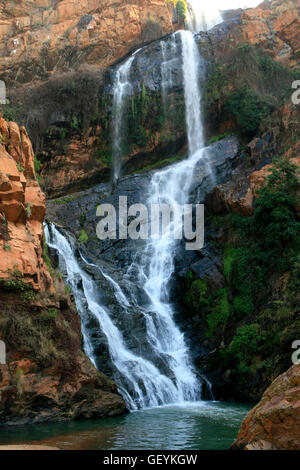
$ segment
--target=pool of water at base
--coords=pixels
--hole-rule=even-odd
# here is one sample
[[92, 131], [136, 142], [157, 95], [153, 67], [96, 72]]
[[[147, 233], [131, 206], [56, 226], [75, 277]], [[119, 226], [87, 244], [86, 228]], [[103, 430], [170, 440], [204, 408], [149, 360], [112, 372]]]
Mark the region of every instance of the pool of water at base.
[[249, 410], [250, 406], [233, 403], [217, 402], [196, 402], [149, 409], [133, 412], [121, 417], [98, 420], [79, 421], [64, 423], [39, 424], [23, 426], [10, 426], [0, 427], [0, 445], [25, 443], [47, 445], [69, 450], [209, 450], [219, 450], [228, 449], [236, 437], [243, 418]]

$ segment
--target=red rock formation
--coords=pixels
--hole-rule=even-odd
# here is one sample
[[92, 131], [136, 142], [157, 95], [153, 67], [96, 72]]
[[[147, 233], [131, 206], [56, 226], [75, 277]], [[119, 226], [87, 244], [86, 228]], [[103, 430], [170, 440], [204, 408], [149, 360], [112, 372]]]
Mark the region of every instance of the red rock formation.
[[1, 3], [0, 8], [0, 28], [2, 40], [0, 46], [0, 74], [9, 82], [16, 79], [20, 82], [26, 83], [38, 78], [46, 78], [50, 73], [88, 63], [103, 67], [107, 66], [143, 43], [157, 38], [173, 31], [171, 6], [164, 0], [135, 0], [131, 1], [115, 0], [49, 0], [27, 1], [22, 0], [16, 1], [9, 0]]
[[256, 8], [246, 10], [242, 14], [240, 24], [235, 25], [230, 31], [227, 38], [231, 45], [241, 42], [248, 42], [267, 51], [276, 59], [290, 66], [296, 66], [299, 61], [300, 41], [299, 37], [300, 21], [300, 16], [299, 12], [300, 0], [295, 0], [291, 2], [283, 0], [274, 0], [271, 2], [264, 2]]
[[9, 279], [15, 271], [21, 273], [24, 281], [31, 284], [35, 290], [43, 291], [48, 290], [53, 291], [53, 285], [52, 280], [44, 261], [42, 253], [43, 223], [45, 212], [45, 197], [35, 178], [34, 163], [34, 156], [31, 143], [24, 128], [19, 128], [17, 124], [12, 122], [7, 123], [4, 119], [0, 118], [0, 243], [0, 279]]
[[286, 372], [277, 378], [265, 392], [260, 403], [248, 414], [243, 423], [237, 438], [232, 447], [233, 449], [256, 450], [300, 450], [300, 364], [293, 366]]

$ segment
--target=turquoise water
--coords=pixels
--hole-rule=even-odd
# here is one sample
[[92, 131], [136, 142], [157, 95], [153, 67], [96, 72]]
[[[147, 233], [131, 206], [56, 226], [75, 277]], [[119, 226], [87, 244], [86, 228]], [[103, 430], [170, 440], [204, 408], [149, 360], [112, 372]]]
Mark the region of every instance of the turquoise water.
[[134, 412], [122, 417], [100, 420], [65, 423], [33, 425], [21, 427], [10, 427], [0, 428], [0, 444], [35, 443], [54, 446], [61, 449], [102, 450], [136, 450], [140, 449], [151, 450], [217, 450], [228, 449], [236, 437], [242, 421], [250, 407], [245, 405], [216, 402], [200, 402], [188, 404], [184, 406], [167, 406]]

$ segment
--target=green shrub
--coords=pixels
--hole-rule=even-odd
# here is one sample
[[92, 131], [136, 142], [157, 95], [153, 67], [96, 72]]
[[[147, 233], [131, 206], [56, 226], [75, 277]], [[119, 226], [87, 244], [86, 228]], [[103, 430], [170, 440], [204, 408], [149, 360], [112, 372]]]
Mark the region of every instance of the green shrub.
[[227, 288], [223, 288], [216, 293], [218, 299], [216, 305], [212, 309], [211, 313], [207, 315], [207, 322], [209, 329], [208, 336], [213, 336], [213, 335], [224, 331], [227, 325], [227, 323], [230, 317], [231, 311], [231, 306], [228, 300], [228, 293]]
[[272, 98], [267, 96], [259, 97], [251, 88], [244, 86], [236, 91], [235, 93], [228, 98], [225, 104], [225, 109], [230, 113], [234, 115], [243, 135], [250, 137], [256, 133], [263, 118], [267, 116], [276, 108], [276, 104]]
[[236, 256], [237, 253], [235, 248], [229, 245], [225, 248], [225, 250], [223, 256], [223, 267], [224, 265], [223, 271], [225, 278], [228, 283], [229, 281], [230, 283], [233, 266]]
[[18, 170], [23, 173], [25, 172], [25, 168], [20, 164], [17, 163], [16, 165]]
[[57, 309], [55, 308], [48, 308], [48, 318], [51, 320], [55, 320], [57, 316]]
[[226, 248], [224, 255], [224, 273], [227, 280], [230, 284], [235, 298], [234, 303], [234, 310], [238, 317], [252, 314], [255, 308], [264, 297], [264, 290], [266, 286], [266, 280], [272, 272], [280, 275], [291, 269], [293, 280], [297, 279], [298, 266], [297, 259], [300, 247], [300, 223], [297, 218], [296, 208], [296, 192], [300, 186], [296, 174], [296, 167], [286, 158], [274, 161], [275, 166], [267, 180], [266, 184], [259, 192], [252, 217], [245, 218], [235, 215], [231, 216], [231, 225], [240, 237], [239, 246], [235, 249]]
[[176, 4], [176, 9], [178, 17], [180, 21], [180, 22], [184, 22], [186, 18], [187, 6], [186, 2], [183, 0], [178, 0]]
[[84, 243], [88, 242], [89, 238], [87, 234], [83, 228], [80, 232], [80, 235], [78, 239], [78, 242], [83, 243]]
[[[200, 279], [192, 282], [190, 287], [186, 295], [186, 304], [190, 307], [196, 310], [200, 310], [210, 304], [210, 300], [208, 297], [208, 288], [206, 280], [200, 280]], [[190, 277], [192, 274], [191, 271], [189, 276], [188, 272], [188, 280], [192, 281]]]
[[[252, 367], [259, 355], [262, 348], [266, 350], [266, 345], [269, 341], [269, 346], [271, 349], [275, 340], [269, 332], [262, 330], [258, 323], [247, 325], [245, 325], [237, 329], [237, 331], [232, 341], [225, 352], [225, 359], [229, 366], [234, 368], [236, 373], [240, 375], [242, 380], [246, 380], [247, 376], [251, 373]], [[261, 362], [258, 368], [262, 367]]]

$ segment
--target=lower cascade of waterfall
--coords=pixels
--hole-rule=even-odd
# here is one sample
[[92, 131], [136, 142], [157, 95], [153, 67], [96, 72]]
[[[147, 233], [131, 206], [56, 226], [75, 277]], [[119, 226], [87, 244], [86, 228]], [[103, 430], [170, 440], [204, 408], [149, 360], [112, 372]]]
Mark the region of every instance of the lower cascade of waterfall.
[[[178, 378], [178, 382], [173, 380], [162, 372], [150, 361], [131, 352], [128, 348], [121, 332], [111, 318], [109, 308], [98, 302], [97, 285], [90, 275], [82, 268], [75, 254], [72, 242], [52, 224], [49, 226], [45, 225], [45, 236], [49, 247], [55, 250], [59, 255], [60, 266], [64, 267], [66, 274], [66, 280], [74, 295], [76, 306], [82, 320], [82, 329], [85, 353], [96, 366], [96, 360], [85, 321], [87, 309], [95, 318], [107, 338], [111, 359], [117, 372], [116, 379], [119, 391], [123, 395], [128, 407], [132, 410], [174, 403], [182, 403], [187, 400], [196, 398], [189, 387], [195, 386], [194, 379], [189, 370], [185, 370], [186, 363], [181, 363], [184, 345], [181, 335], [170, 318], [166, 320], [165, 331], [161, 330], [161, 336], [168, 340], [172, 339], [174, 352], [168, 344], [165, 351], [169, 356], [170, 367]], [[102, 271], [102, 273], [116, 290], [116, 297], [125, 309], [129, 304], [124, 294], [115, 281]], [[83, 264], [89, 264], [82, 256]], [[158, 338], [155, 344], [159, 344]]]
[[[131, 410], [164, 405], [198, 401], [201, 397], [201, 383], [193, 368], [184, 336], [174, 321], [174, 309], [170, 295], [170, 281], [174, 273], [174, 260], [178, 242], [170, 238], [163, 237], [159, 240], [149, 239], [145, 244], [142, 250], [138, 250], [127, 274], [133, 285], [143, 291], [143, 296], [135, 297], [136, 288], [128, 289], [124, 292], [118, 282], [105, 272], [102, 267], [89, 262], [86, 255], [75, 252], [72, 239], [61, 232], [53, 224], [44, 227], [48, 246], [58, 252], [61, 265], [66, 276], [66, 281], [74, 294], [76, 305], [81, 318], [85, 352], [96, 366], [97, 359], [90, 336], [88, 325], [87, 316], [91, 314], [97, 322], [106, 339], [113, 370], [111, 374], [127, 404]], [[195, 166], [205, 155], [203, 132], [201, 117], [201, 94], [199, 84], [199, 70], [203, 65], [193, 34], [188, 31], [181, 31], [174, 34], [171, 41], [171, 51], [177, 52], [175, 37], [181, 40], [183, 81], [186, 110], [186, 118], [189, 155], [186, 160], [153, 174], [145, 200], [148, 206], [154, 203], [164, 203], [170, 205], [188, 203], [192, 177]], [[130, 316], [131, 309], [137, 310], [145, 327], [145, 335], [140, 351], [131, 348], [128, 337], [134, 333], [127, 331], [125, 335], [122, 320]], [[113, 292], [120, 311], [116, 322], [108, 304], [100, 300], [97, 283], [89, 272], [91, 268], [98, 271]], [[127, 61], [117, 76], [121, 89], [113, 95], [117, 101], [129, 86], [129, 71], [134, 58], [134, 54]], [[162, 47], [162, 56], [165, 60], [162, 69], [162, 96], [166, 95], [172, 79], [172, 57], [164, 57], [165, 51]], [[114, 123], [117, 130], [123, 123]]]

